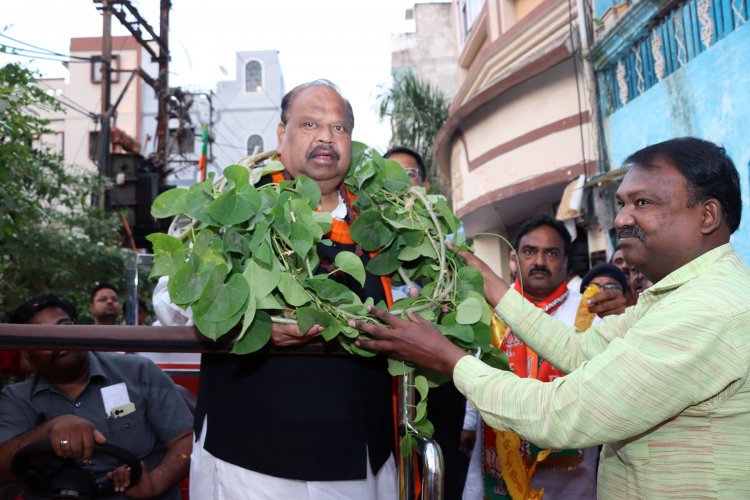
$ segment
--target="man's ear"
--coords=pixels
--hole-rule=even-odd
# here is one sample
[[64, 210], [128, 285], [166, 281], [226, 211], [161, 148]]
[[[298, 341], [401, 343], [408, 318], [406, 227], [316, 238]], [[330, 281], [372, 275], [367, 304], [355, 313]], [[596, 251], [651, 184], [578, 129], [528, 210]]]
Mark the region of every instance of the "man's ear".
[[724, 224], [722, 208], [720, 202], [713, 198], [711, 198], [702, 202], [701, 234], [709, 235], [722, 227]]
[[285, 124], [281, 122], [280, 122], [277, 127], [277, 138], [279, 146], [282, 144], [285, 132]]

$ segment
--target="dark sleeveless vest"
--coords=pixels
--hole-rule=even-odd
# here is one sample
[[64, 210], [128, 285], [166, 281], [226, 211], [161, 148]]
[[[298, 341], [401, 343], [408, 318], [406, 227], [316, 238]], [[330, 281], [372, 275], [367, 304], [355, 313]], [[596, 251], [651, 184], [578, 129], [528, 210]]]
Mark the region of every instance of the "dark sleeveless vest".
[[[336, 340], [324, 345], [276, 348], [269, 344], [257, 353], [241, 356], [225, 354], [206, 354], [202, 356], [200, 382], [195, 424], [196, 434], [200, 435], [204, 417], [208, 417], [208, 432], [205, 439], [205, 449], [219, 459], [256, 472], [287, 479], [321, 481], [365, 479], [368, 456], [373, 474], [377, 473], [393, 451], [394, 439], [392, 399], [392, 384], [384, 357], [365, 358], [346, 354]], [[364, 299], [371, 296], [377, 303], [386, 296], [380, 278], [368, 273], [364, 288], [346, 274], [331, 276]], [[354, 245], [335, 244], [331, 246], [319, 245], [321, 260], [333, 262], [336, 254], [342, 250], [355, 251]], [[361, 258], [365, 264], [370, 260], [365, 252]]]

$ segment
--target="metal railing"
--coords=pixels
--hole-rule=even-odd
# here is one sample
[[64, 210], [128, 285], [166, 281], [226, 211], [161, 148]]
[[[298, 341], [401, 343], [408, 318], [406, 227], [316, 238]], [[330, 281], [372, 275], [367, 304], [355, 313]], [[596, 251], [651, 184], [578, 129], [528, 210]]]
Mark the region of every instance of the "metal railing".
[[[141, 352], [227, 352], [231, 350], [234, 339], [232, 333], [215, 341], [205, 338], [195, 327], [107, 325], [22, 325], [0, 323], [0, 349], [49, 350], [83, 350]], [[420, 497], [424, 500], [443, 500], [443, 459], [441, 450], [435, 441], [414, 433], [417, 440], [422, 463]], [[398, 440], [403, 439], [413, 420], [416, 406], [413, 373], [398, 378]], [[399, 500], [415, 500], [415, 459], [412, 454], [406, 457], [396, 449], [399, 460]], [[305, 354], [331, 355], [321, 347], [306, 346]], [[269, 350], [278, 355], [285, 355], [285, 349], [269, 346]]]

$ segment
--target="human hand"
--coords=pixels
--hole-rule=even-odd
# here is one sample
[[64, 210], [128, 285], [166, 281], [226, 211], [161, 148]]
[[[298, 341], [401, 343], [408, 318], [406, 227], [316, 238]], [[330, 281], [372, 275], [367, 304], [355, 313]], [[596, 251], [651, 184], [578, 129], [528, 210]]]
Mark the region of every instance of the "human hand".
[[484, 291], [487, 302], [494, 308], [500, 301], [505, 293], [509, 289], [509, 285], [501, 278], [483, 261], [468, 251], [459, 251], [458, 254], [465, 260], [467, 265], [476, 269], [482, 274], [484, 281]]
[[460, 435], [460, 442], [459, 449], [462, 453], [468, 457], [471, 457], [472, 451], [475, 445], [476, 439], [476, 431], [463, 429]]
[[320, 332], [325, 328], [319, 325], [315, 325], [307, 332], [303, 335], [296, 324], [281, 324], [273, 323], [271, 341], [274, 346], [296, 346], [306, 344], [312, 340], [319, 337]]
[[50, 419], [46, 424], [48, 432], [47, 436], [50, 441], [55, 454], [63, 458], [71, 458], [80, 459], [86, 464], [93, 453], [94, 444], [104, 444], [106, 440], [105, 436], [95, 428], [91, 422], [75, 415], [67, 414]]
[[616, 289], [603, 289], [586, 301], [589, 311], [596, 314], [600, 317], [604, 317], [610, 315], [622, 314], [628, 306], [626, 298], [622, 290]]
[[[145, 463], [141, 462], [141, 478], [137, 484], [124, 490], [126, 496], [130, 498], [151, 498], [155, 497], [164, 491], [170, 485], [160, 485], [155, 474], [146, 468]], [[130, 468], [125, 466], [127, 469], [129, 474]], [[129, 475], [128, 476], [128, 483], [129, 481]]]
[[115, 492], [123, 492], [130, 487], [131, 475], [131, 468], [127, 465], [122, 465], [107, 473], [107, 477], [113, 482]]
[[404, 320], [385, 311], [372, 306], [368, 306], [368, 311], [388, 326], [383, 326], [360, 321], [350, 321], [348, 324], [373, 338], [359, 337], [354, 343], [359, 347], [388, 354], [409, 362], [432, 369], [451, 377], [457, 360], [468, 354], [456, 346], [429, 322], [420, 316], [410, 312], [408, 314], [409, 320]]

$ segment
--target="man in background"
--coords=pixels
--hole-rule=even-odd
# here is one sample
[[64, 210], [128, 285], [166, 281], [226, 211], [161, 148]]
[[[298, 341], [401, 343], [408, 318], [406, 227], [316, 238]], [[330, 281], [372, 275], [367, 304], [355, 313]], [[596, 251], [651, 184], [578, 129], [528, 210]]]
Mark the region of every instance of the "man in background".
[[[569, 289], [567, 283], [569, 257], [572, 245], [571, 237], [562, 223], [547, 215], [539, 215], [525, 221], [519, 229], [514, 244], [518, 257], [518, 277], [512, 286], [532, 304], [568, 325], [574, 325], [582, 296], [577, 290]], [[536, 471], [530, 483], [536, 491], [544, 487], [544, 497], [548, 499], [596, 499], [596, 470], [598, 451], [596, 447], [581, 449], [557, 450], [536, 466]], [[512, 494], [497, 461], [509, 462], [509, 458], [503, 455], [510, 452], [503, 446], [498, 446], [498, 441], [513, 438], [482, 423], [475, 417], [481, 428], [478, 438], [465, 431], [462, 437], [467, 441], [475, 440], [464, 496], [465, 500], [486, 499], [491, 500], [510, 499]], [[550, 382], [563, 374], [527, 346], [506, 326], [502, 324], [503, 336], [501, 348], [506, 352], [511, 366], [518, 376]], [[544, 449], [524, 440], [519, 450], [523, 463], [529, 465], [535, 463], [535, 456]], [[465, 426], [469, 432], [472, 418], [470, 411]], [[506, 470], [506, 474], [519, 471]]]
[[91, 299], [89, 306], [89, 310], [94, 319], [94, 325], [113, 325], [117, 324], [120, 309], [118, 293], [117, 289], [112, 285], [108, 283], [100, 283], [92, 290]]

